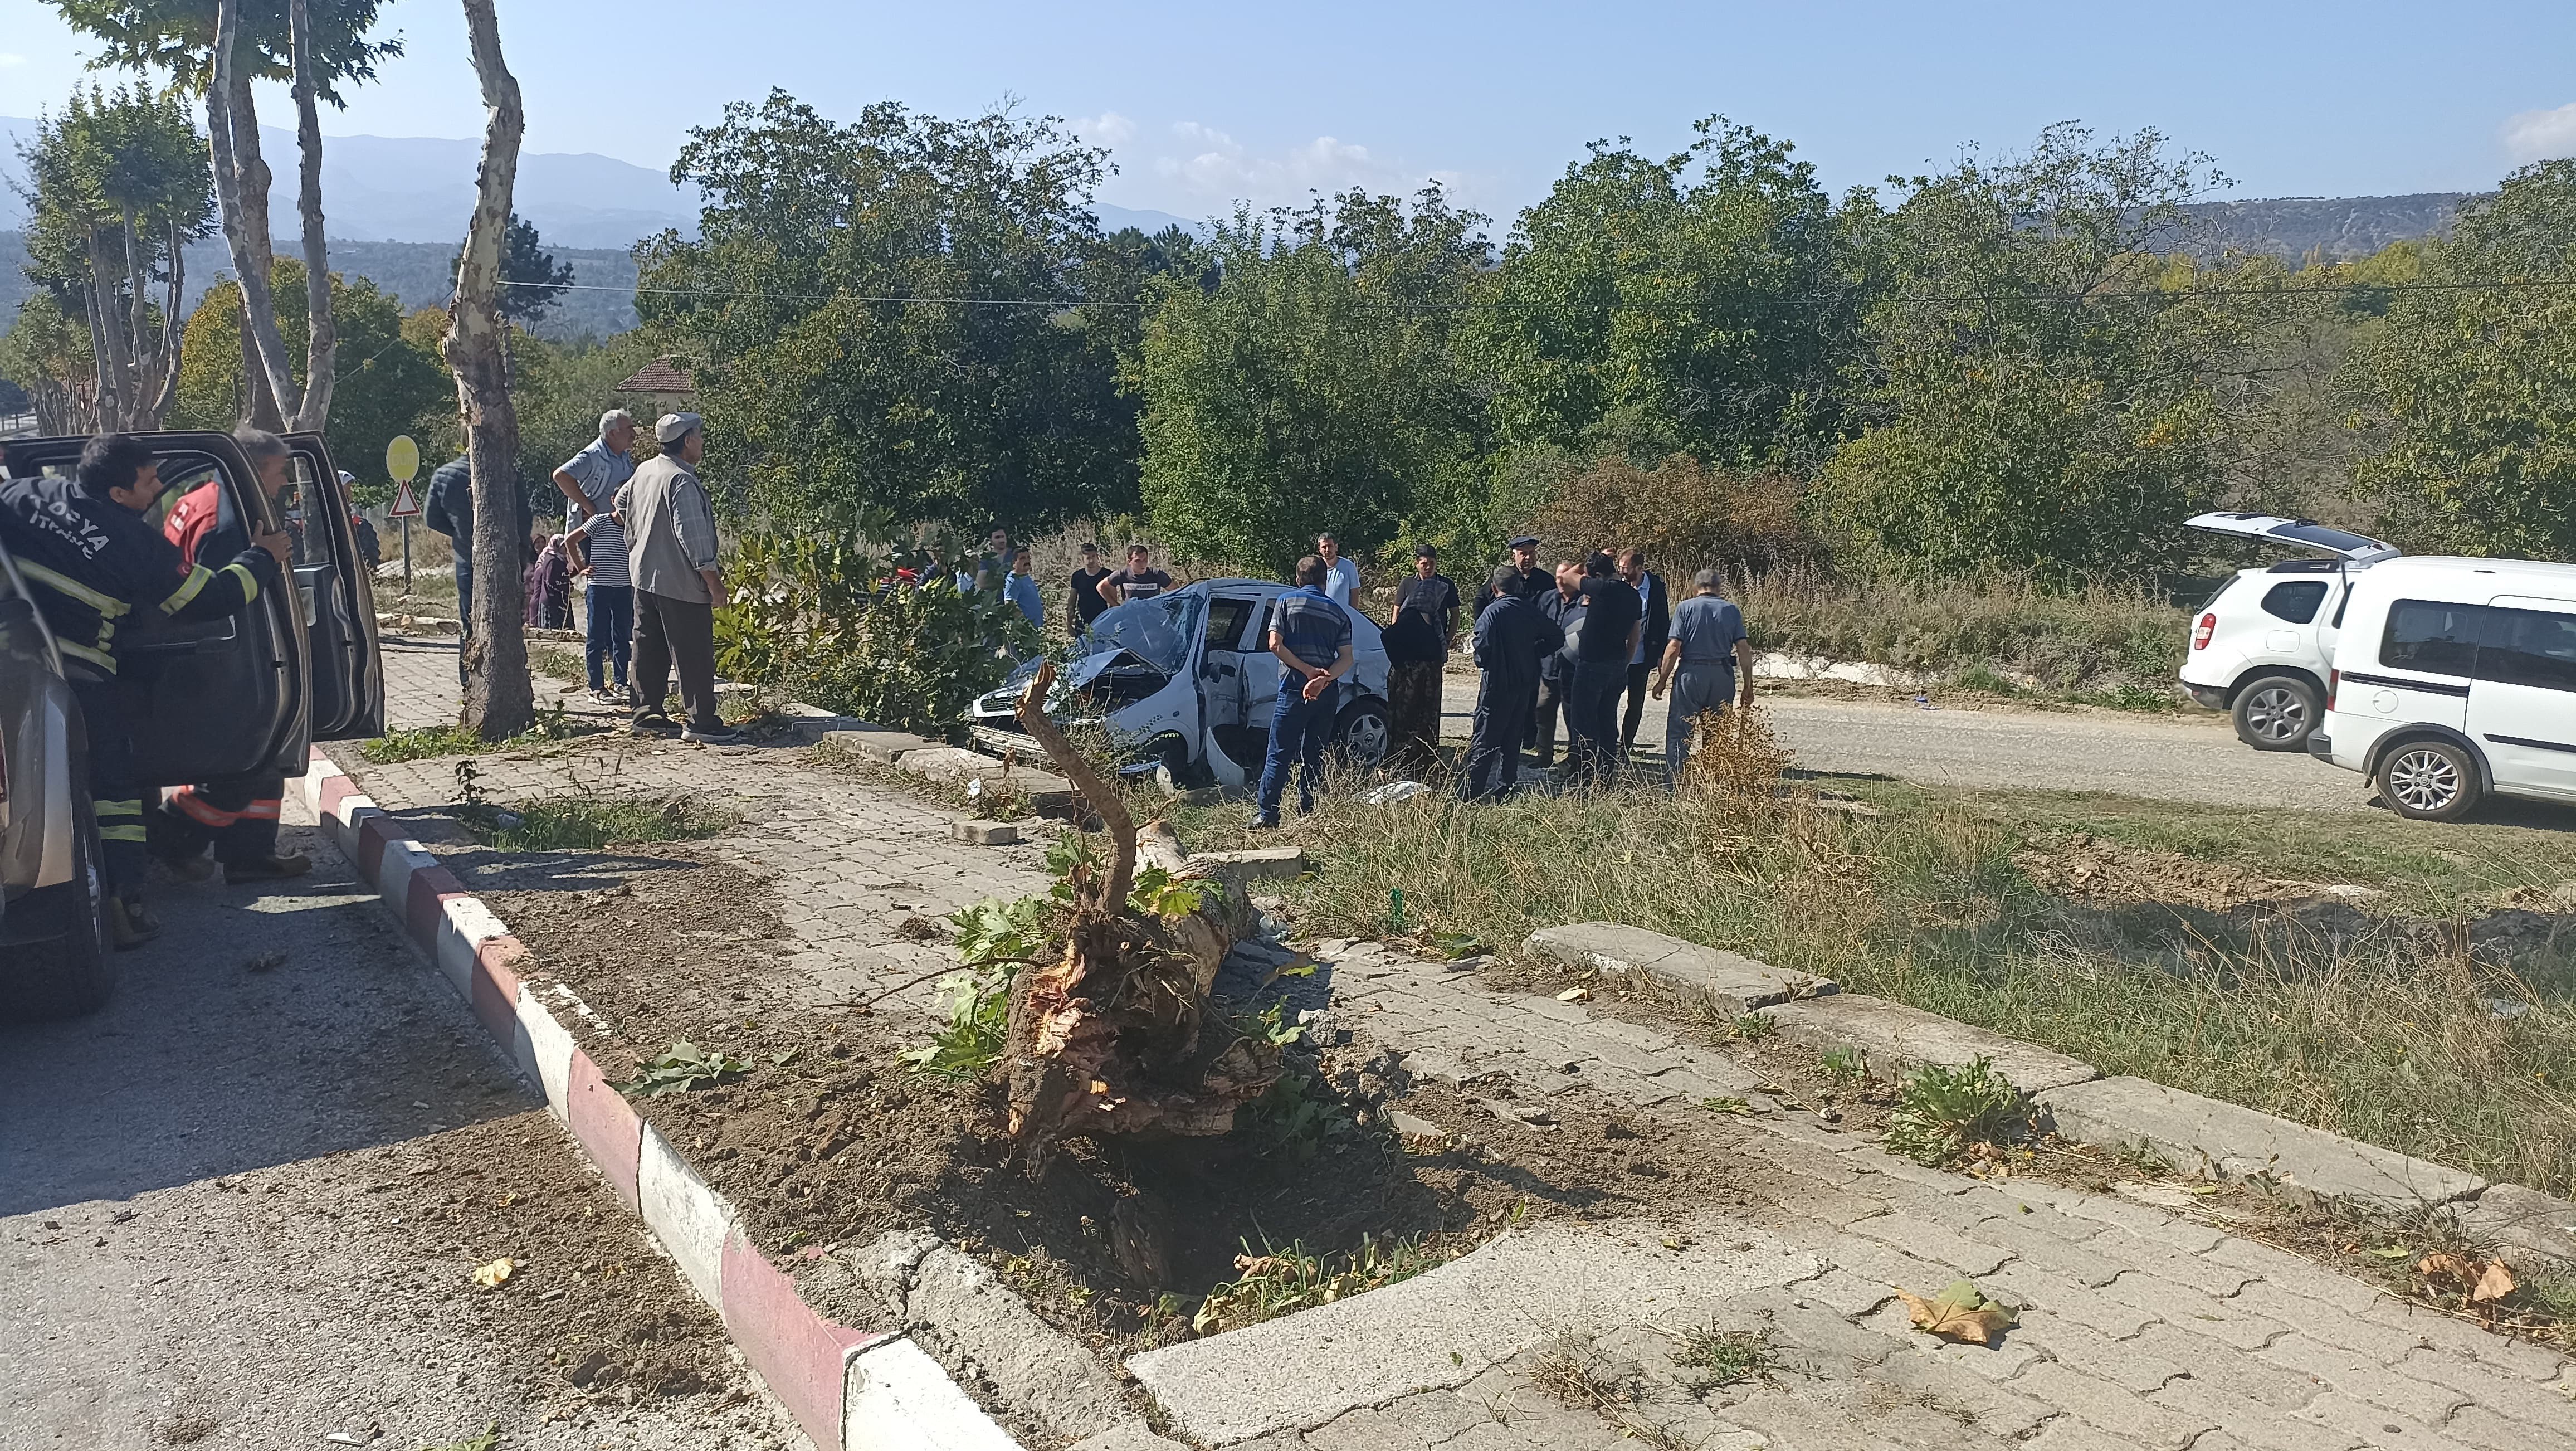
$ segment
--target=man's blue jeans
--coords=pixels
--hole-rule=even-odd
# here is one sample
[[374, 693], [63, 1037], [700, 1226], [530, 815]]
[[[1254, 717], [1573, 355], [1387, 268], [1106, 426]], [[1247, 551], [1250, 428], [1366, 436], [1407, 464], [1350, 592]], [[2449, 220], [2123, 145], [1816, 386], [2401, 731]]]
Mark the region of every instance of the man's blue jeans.
[[1304, 700], [1301, 680], [1283, 674], [1271, 724], [1267, 757], [1257, 793], [1257, 808], [1264, 817], [1277, 817], [1292, 766], [1302, 759], [1304, 769], [1300, 782], [1301, 810], [1312, 811], [1315, 792], [1323, 776], [1324, 755], [1335, 714], [1339, 684], [1328, 686], [1317, 700]]
[[634, 592], [631, 586], [605, 586], [594, 582], [588, 586], [585, 649], [589, 688], [595, 692], [604, 689], [613, 664], [613, 680], [621, 687], [627, 684], [635, 616]]

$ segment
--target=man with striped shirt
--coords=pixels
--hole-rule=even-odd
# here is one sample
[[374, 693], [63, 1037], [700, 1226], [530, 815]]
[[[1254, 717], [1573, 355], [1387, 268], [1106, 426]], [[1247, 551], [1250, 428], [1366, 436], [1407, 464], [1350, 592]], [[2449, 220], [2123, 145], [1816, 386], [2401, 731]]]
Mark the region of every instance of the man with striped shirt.
[[632, 703], [628, 680], [636, 608], [625, 534], [611, 507], [618, 490], [636, 470], [631, 451], [637, 425], [625, 410], [613, 409], [600, 416], [598, 437], [555, 471], [552, 479], [568, 500], [566, 533], [580, 539], [578, 547], [588, 566], [585, 655], [591, 699], [601, 703]]
[[164, 491], [151, 445], [129, 435], [105, 434], [88, 441], [71, 478], [50, 475], [0, 482], [0, 536], [29, 584], [63, 655], [64, 671], [82, 710], [88, 742], [87, 762], [113, 941], [120, 948], [138, 946], [160, 932], [139, 898], [148, 857], [139, 768], [135, 765], [129, 723], [133, 709], [120, 676], [116, 639], [120, 622], [142, 608], [179, 621], [223, 618], [238, 612], [279, 583], [290, 545], [284, 531], [253, 528], [250, 548], [217, 567], [184, 563], [178, 548], [142, 519]]

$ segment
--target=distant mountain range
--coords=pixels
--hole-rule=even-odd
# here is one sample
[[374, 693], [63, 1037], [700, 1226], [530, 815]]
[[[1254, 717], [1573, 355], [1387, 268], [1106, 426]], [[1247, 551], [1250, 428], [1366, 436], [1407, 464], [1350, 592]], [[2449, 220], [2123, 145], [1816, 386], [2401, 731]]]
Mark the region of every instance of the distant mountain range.
[[2208, 229], [2191, 247], [2196, 255], [2215, 256], [2230, 251], [2251, 256], [2273, 256], [2295, 264], [2312, 257], [2329, 262], [2367, 256], [2394, 242], [2447, 234], [2460, 204], [2474, 193], [2421, 193], [2397, 196], [2349, 198], [2300, 197], [2198, 204], [2189, 209]]

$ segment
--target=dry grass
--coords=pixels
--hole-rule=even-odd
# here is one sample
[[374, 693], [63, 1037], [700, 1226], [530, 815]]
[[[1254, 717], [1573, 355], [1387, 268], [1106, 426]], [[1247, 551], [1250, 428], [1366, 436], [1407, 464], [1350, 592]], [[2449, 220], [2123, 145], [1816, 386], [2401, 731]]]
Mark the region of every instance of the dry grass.
[[[2097, 907], [2043, 893], [2013, 861], [2028, 835], [1990, 800], [1891, 787], [1874, 792], [1883, 815], [1857, 818], [1754, 792], [1538, 794], [1472, 809], [1436, 794], [1375, 808], [1337, 791], [1296, 836], [1319, 861], [1319, 875], [1290, 889], [1303, 925], [1317, 933], [1386, 933], [1390, 888], [1402, 889], [1409, 931], [1461, 933], [1505, 945], [1546, 924], [1613, 919], [1747, 954], [2071, 1053], [2113, 1074], [2135, 1074], [2563, 1196], [2576, 1187], [2576, 974], [2560, 945], [2507, 963], [2415, 919], [2374, 918], [2338, 904], [2259, 917], [2154, 903]], [[1192, 821], [1193, 846], [1235, 846], [1236, 811]], [[2563, 836], [2527, 848], [2563, 863]]]
[[1784, 569], [1731, 585], [1727, 595], [1739, 603], [1756, 648], [1863, 661], [1950, 676], [2003, 671], [2030, 677], [2055, 692], [2110, 691], [2124, 685], [2164, 689], [2185, 653], [2189, 614], [2141, 585], [2100, 585], [2070, 593], [2044, 589], [2026, 579], [1911, 581], [1840, 577], [1814, 569]]

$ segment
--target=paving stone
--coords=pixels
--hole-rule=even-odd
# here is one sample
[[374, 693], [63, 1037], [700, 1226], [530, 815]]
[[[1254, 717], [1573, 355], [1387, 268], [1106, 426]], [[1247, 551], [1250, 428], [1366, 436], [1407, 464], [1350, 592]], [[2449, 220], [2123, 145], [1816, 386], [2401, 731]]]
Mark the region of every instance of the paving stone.
[[2503, 1417], [2482, 1404], [2473, 1404], [2457, 1411], [2441, 1429], [2451, 1440], [2485, 1451], [2576, 1451], [2576, 1414], [2564, 1416], [2555, 1424]]
[[2313, 1338], [2305, 1328], [2256, 1353], [2261, 1361], [2311, 1376], [2326, 1387], [2388, 1409], [2428, 1426], [2438, 1426], [2454, 1409], [2471, 1399], [2458, 1391], [2402, 1373], [2387, 1362]]
[[2007, 1250], [2019, 1261], [2092, 1288], [2108, 1285], [2128, 1268], [2116, 1259], [2037, 1228], [2010, 1214], [1987, 1219], [1967, 1231], [1972, 1239]]
[[2355, 1436], [2363, 1445], [2395, 1451], [2461, 1451], [2462, 1444], [2423, 1424], [2342, 1393], [2328, 1391], [2294, 1414], [2293, 1419], [2313, 1422]]
[[1837, 1266], [1814, 1277], [1795, 1282], [1788, 1287], [1794, 1294], [1849, 1316], [1863, 1316], [1890, 1302], [1895, 1296], [1894, 1288], [1867, 1280]]
[[1386, 1413], [1429, 1445], [1439, 1445], [1473, 1426], [1492, 1420], [1491, 1410], [1453, 1391], [1443, 1390], [1408, 1396], [1392, 1402], [1383, 1408]]
[[2034, 1451], [2137, 1451], [2137, 1443], [2123, 1438], [2115, 1438], [2070, 1415], [2062, 1415], [2046, 1425], [2036, 1436], [2026, 1443]]
[[[2289, 1325], [2254, 1312], [2241, 1303], [2244, 1297], [2222, 1298], [2141, 1275], [2126, 1275], [2096, 1293], [2243, 1353], [2258, 1350], [2292, 1332]], [[2330, 1307], [2311, 1304], [2311, 1314], [2334, 1314]]]
[[1762, 1185], [1754, 1191], [1799, 1216], [1840, 1231], [1858, 1222], [1889, 1212], [1884, 1200], [1846, 1191], [1795, 1174], [1783, 1174], [1779, 1182]]
[[2116, 1340], [2134, 1336], [2159, 1319], [2159, 1313], [2110, 1298], [2097, 1289], [2018, 1260], [1980, 1279], [1979, 1286], [2002, 1301], [2028, 1310], [2043, 1311], [2084, 1326]]
[[2170, 1323], [2160, 1323], [2143, 1329], [2132, 1344], [2182, 1367], [2187, 1374], [2239, 1397], [2285, 1412], [2301, 1407], [2316, 1394], [2314, 1378], [2300, 1371], [2268, 1364], [2225, 1343]]
[[2277, 1288], [2353, 1312], [2361, 1312], [2383, 1297], [2379, 1290], [2357, 1279], [2261, 1242], [2231, 1236], [2202, 1254], [2203, 1259], [2251, 1272]]
[[1397, 1451], [1401, 1448], [1423, 1448], [1431, 1443], [1417, 1431], [1380, 1408], [1360, 1407], [1304, 1433], [1305, 1444], [1314, 1451]]
[[1670, 1035], [1641, 1025], [1617, 1020], [1596, 1018], [1592, 1024], [1593, 1032], [1603, 1037], [1614, 1039], [1642, 1052], [1659, 1053], [1677, 1046], [1677, 1040]]
[[2040, 1361], [2030, 1366], [2011, 1385], [2016, 1392], [2062, 1408], [2091, 1427], [2137, 1443], [2180, 1451], [2200, 1434], [2218, 1423], [2197, 1412], [2153, 1403], [2126, 1388], [2053, 1361]]
[[2554, 1427], [2570, 1437], [2576, 1437], [2576, 1400], [2545, 1385], [2498, 1372], [2476, 1361], [2447, 1350], [2418, 1348], [2396, 1366], [2402, 1374], [2456, 1391], [2490, 1413], [2535, 1427]]
[[1989, 1059], [1995, 1072], [2027, 1095], [2096, 1078], [2099, 1070], [2070, 1057], [1899, 1003], [1866, 995], [1839, 993], [1832, 996], [1777, 1004], [1759, 1011], [1774, 1022], [1782, 1039], [1823, 1050], [1858, 1049], [1867, 1054], [1873, 1074], [1892, 1079], [1923, 1065], [1962, 1066], [1981, 1056]]
[[2108, 1229], [2086, 1245], [2094, 1252], [2127, 1266], [2123, 1279], [2141, 1274], [2222, 1298], [2232, 1296], [2258, 1278], [2251, 1272], [2195, 1256], [2170, 1246], [2136, 1237], [2115, 1229]]
[[1843, 1151], [1841, 1157], [1855, 1168], [1947, 1195], [1962, 1195], [1977, 1187], [1977, 1181], [1967, 1177], [1928, 1167], [1888, 1153], [1875, 1145], [1855, 1144]]
[[1937, 1410], [1971, 1415], [1977, 1432], [2006, 1441], [2020, 1439], [2058, 1413], [2056, 1408], [2002, 1388], [1991, 1379], [1950, 1359], [1911, 1348], [1890, 1356], [1868, 1370], [1865, 1377], [1929, 1399]]
[[1940, 1343], [1927, 1345], [1918, 1340], [1921, 1353], [1928, 1354], [1999, 1384], [2008, 1384], [2033, 1365], [2045, 1361], [2047, 1356], [2037, 1347], [2007, 1334], [2000, 1344], [1985, 1346]]
[[2152, 1351], [2139, 1341], [2115, 1339], [2069, 1318], [2036, 1309], [2025, 1315], [2017, 1333], [2063, 1364], [2142, 1395], [2185, 1373], [2184, 1366]]
[[1615, 922], [1588, 922], [1541, 929], [1525, 941], [1527, 952], [1614, 977], [1641, 977], [1731, 1016], [1806, 994], [1835, 992], [1833, 982], [1776, 969], [1752, 959]]
[[1847, 1232], [1826, 1237], [1814, 1246], [1821, 1258], [1865, 1281], [1882, 1283], [1928, 1297], [1960, 1275], [1959, 1269], [1921, 1257], [1885, 1243]]
[[2459, 1220], [2466, 1232], [2497, 1244], [2509, 1263], [2520, 1269], [2551, 1261], [2576, 1270], [2576, 1204], [2513, 1183], [2489, 1186], [2459, 1212]]
[[2051, 1089], [2038, 1096], [2059, 1134], [2111, 1147], [2145, 1142], [2180, 1165], [2205, 1163], [2234, 1178], [2267, 1173], [2285, 1185], [2314, 1194], [2352, 1199], [2402, 1212], [2467, 1196], [2486, 1186], [2480, 1177], [2251, 1110], [2129, 1076]]
[[876, 763], [891, 765], [905, 751], [926, 749], [939, 743], [913, 734], [898, 731], [845, 729], [825, 732], [818, 743], [828, 748], [846, 752]]
[[1981, 1244], [1943, 1226], [1903, 1214], [1888, 1214], [1861, 1221], [1850, 1227], [1850, 1234], [1880, 1241], [1917, 1258], [1952, 1268], [1954, 1273], [1971, 1277], [1991, 1273], [2012, 1257], [2008, 1251]]
[[2509, 1375], [2533, 1381], [2546, 1381], [2559, 1374], [2569, 1362], [2559, 1354], [2520, 1340], [2498, 1335], [2432, 1310], [2384, 1296], [2359, 1314], [2351, 1328], [2377, 1327], [2395, 1332], [2415, 1343], [2446, 1349]]
[[2183, 1377], [2147, 1395], [2152, 1404], [2212, 1422], [2223, 1429], [2194, 1440], [2193, 1451], [2211, 1451], [2212, 1435], [2223, 1435], [2236, 1443], [2269, 1451], [2352, 1451], [2359, 1443], [2350, 1433], [2315, 1422], [2299, 1420], [2277, 1407], [2236, 1395], [2224, 1387], [2200, 1378]]

